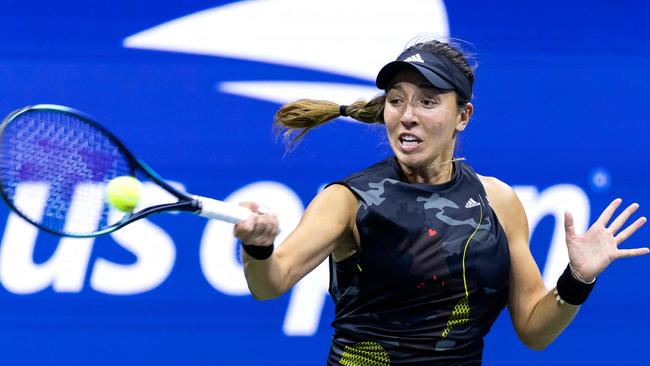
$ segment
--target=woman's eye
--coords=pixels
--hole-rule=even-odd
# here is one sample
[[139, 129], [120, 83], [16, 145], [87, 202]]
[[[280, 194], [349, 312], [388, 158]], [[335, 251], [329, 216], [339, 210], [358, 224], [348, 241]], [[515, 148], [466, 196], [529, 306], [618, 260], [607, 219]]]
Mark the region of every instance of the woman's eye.
[[389, 99], [389, 103], [394, 106], [402, 104], [401, 103], [401, 99], [393, 98], [394, 99]]
[[426, 99], [422, 99], [420, 103], [424, 106], [426, 107], [430, 107], [436, 104], [435, 103], [433, 100]]

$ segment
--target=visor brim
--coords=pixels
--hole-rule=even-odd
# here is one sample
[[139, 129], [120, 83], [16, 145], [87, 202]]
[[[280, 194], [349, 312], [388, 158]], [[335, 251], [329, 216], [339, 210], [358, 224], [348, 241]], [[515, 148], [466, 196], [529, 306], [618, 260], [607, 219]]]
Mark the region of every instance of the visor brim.
[[379, 72], [376, 79], [376, 85], [379, 89], [386, 90], [389, 84], [396, 74], [405, 69], [409, 69], [414, 70], [421, 74], [427, 81], [435, 87], [441, 90], [456, 90], [455, 86], [434, 72], [425, 67], [421, 66], [417, 64], [404, 61], [394, 61], [385, 65]]

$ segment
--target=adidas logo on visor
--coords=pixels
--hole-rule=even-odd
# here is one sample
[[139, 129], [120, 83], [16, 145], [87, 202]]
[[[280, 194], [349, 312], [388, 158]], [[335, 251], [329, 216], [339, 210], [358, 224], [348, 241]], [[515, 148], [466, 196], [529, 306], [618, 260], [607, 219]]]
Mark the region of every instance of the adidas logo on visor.
[[410, 56], [403, 61], [407, 62], [413, 62], [424, 63], [424, 61], [420, 55], [419, 53], [411, 56]]

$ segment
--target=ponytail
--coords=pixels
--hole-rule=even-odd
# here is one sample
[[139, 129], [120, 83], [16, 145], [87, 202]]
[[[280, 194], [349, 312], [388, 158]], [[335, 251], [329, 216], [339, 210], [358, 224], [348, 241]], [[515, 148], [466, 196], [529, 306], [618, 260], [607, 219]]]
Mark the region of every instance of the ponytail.
[[384, 93], [374, 98], [368, 102], [364, 101], [358, 101], [348, 106], [341, 106], [333, 102], [320, 100], [302, 99], [285, 105], [276, 112], [273, 124], [277, 136], [281, 136], [288, 150], [292, 150], [307, 133], [312, 129], [322, 125], [338, 117], [346, 115], [358, 121], [369, 124], [376, 123], [383, 123], [383, 114], [385, 98]]

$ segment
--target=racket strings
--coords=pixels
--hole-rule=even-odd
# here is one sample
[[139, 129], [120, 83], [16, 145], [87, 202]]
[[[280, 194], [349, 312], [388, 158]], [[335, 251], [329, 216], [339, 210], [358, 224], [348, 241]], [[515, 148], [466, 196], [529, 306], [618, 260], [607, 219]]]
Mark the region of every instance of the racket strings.
[[63, 111], [33, 110], [17, 116], [4, 129], [2, 137], [0, 176], [4, 195], [11, 201], [18, 211], [31, 221], [54, 231], [75, 234], [90, 233], [111, 225], [124, 215], [110, 215], [104, 201], [104, 187], [107, 182], [117, 176], [133, 174], [133, 169], [121, 147], [101, 130], [78, 116]]

